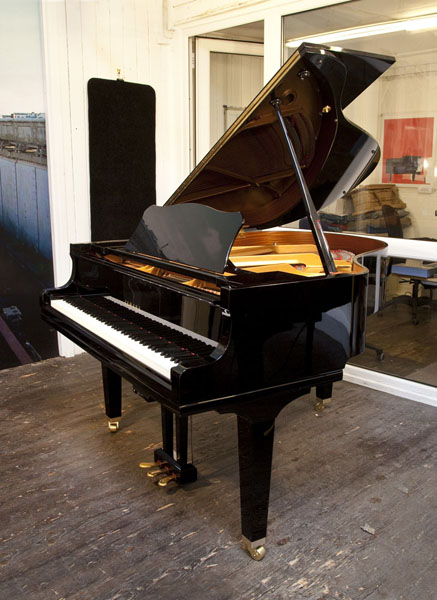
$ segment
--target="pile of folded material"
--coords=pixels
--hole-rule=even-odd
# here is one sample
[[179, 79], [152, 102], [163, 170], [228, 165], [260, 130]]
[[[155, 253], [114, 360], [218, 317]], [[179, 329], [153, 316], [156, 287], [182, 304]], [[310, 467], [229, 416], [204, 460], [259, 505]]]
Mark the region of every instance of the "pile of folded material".
[[410, 226], [411, 222], [405, 203], [400, 199], [398, 187], [394, 184], [377, 184], [371, 185], [361, 186], [353, 190], [348, 196], [351, 201], [353, 207], [353, 211], [348, 217], [348, 230], [379, 234], [387, 233], [386, 225], [382, 210], [382, 205], [388, 205], [394, 208], [398, 214], [402, 228]]

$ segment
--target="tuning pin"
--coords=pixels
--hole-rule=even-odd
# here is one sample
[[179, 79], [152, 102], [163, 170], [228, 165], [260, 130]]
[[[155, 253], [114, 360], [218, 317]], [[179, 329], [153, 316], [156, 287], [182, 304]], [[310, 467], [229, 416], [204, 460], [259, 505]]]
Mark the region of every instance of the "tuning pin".
[[158, 481], [158, 485], [162, 487], [166, 487], [170, 481], [174, 480], [175, 482], [176, 478], [176, 474], [172, 474], [162, 478]]

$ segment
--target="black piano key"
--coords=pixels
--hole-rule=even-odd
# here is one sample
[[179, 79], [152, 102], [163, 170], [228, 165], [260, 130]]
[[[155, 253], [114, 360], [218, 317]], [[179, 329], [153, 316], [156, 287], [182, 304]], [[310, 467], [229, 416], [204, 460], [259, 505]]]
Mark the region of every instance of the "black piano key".
[[210, 346], [190, 336], [162, 324], [146, 316], [142, 315], [103, 296], [70, 297], [68, 300], [79, 309], [109, 325], [113, 329], [119, 331], [155, 351], [183, 364], [197, 360], [202, 356], [208, 356], [212, 350]]

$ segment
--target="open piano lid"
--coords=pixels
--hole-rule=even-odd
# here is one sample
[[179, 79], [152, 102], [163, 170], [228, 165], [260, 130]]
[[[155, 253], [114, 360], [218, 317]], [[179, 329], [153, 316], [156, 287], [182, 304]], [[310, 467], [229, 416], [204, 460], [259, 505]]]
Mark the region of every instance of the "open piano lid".
[[[351, 190], [369, 175], [378, 162], [380, 151], [377, 142], [361, 129], [346, 120], [341, 111], [384, 72], [395, 61], [392, 57], [306, 44], [302, 44], [244, 111], [180, 186], [163, 207], [150, 207], [125, 248], [130, 251], [139, 252], [219, 272], [224, 271], [233, 240], [242, 225], [261, 229], [290, 222], [307, 216], [285, 138], [272, 104], [273, 99], [280, 99], [280, 110], [296, 153], [316, 210], [333, 202]], [[216, 211], [224, 211], [222, 230], [226, 229], [225, 221], [229, 219], [229, 233], [212, 263], [207, 256], [208, 235], [197, 258], [186, 242], [192, 239], [193, 229], [200, 233], [206, 228], [213, 227]], [[192, 216], [197, 211], [192, 204], [213, 208], [201, 210], [203, 226], [193, 227]], [[180, 231], [179, 238], [185, 239], [185, 250], [176, 248], [173, 234], [176, 222]], [[181, 210], [172, 215], [172, 205], [186, 205], [186, 218], [181, 218]], [[153, 231], [152, 220], [159, 222], [159, 232]], [[184, 224], [188, 225], [187, 239], [184, 232]], [[167, 220], [173, 222], [169, 228], [165, 224]], [[164, 250], [171, 245], [170, 255]]]

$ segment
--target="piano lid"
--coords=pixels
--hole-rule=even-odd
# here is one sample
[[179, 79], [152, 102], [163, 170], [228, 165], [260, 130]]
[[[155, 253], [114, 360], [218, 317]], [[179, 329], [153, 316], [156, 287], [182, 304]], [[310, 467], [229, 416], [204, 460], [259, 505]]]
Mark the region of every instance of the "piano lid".
[[264, 228], [282, 224], [302, 218], [306, 214], [301, 199], [301, 195], [284, 137], [271, 102], [275, 98], [279, 98], [281, 111], [317, 210], [339, 198], [361, 182], [376, 166], [380, 154], [378, 143], [366, 133], [345, 119], [341, 111], [374, 81], [394, 62], [394, 58], [355, 51], [341, 50], [310, 44], [302, 44], [257, 96], [170, 198], [166, 205], [189, 203], [203, 204], [221, 211], [241, 212], [246, 227]]

